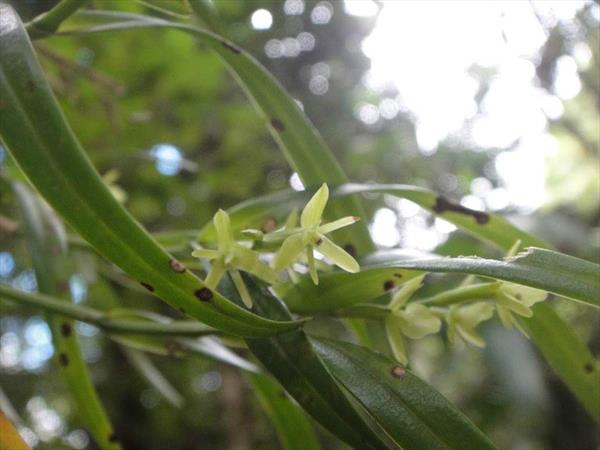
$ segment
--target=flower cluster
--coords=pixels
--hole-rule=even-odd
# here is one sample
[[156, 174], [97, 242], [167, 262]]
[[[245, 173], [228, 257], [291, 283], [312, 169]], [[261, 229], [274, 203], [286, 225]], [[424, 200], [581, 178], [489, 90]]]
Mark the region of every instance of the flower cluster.
[[[217, 249], [198, 248], [192, 252], [192, 256], [208, 260], [212, 263], [205, 281], [207, 287], [214, 289], [226, 272], [230, 275], [244, 303], [248, 308], [252, 308], [252, 300], [239, 271], [248, 272], [272, 284], [277, 283], [279, 273], [287, 269], [292, 274], [294, 264], [299, 261], [305, 261], [314, 284], [318, 284], [317, 260], [315, 261], [314, 250], [318, 251], [340, 268], [353, 273], [360, 271], [359, 265], [353, 257], [329, 239], [326, 235], [338, 229], [355, 223], [360, 218], [352, 216], [346, 217], [327, 223], [322, 224], [322, 218], [329, 196], [328, 186], [324, 183], [307, 203], [300, 216], [300, 226], [298, 226], [298, 212], [293, 210], [282, 228], [266, 234], [259, 230], [249, 229], [241, 231], [249, 240], [235, 241], [229, 215], [221, 209], [214, 215], [213, 222], [217, 236]], [[273, 258], [270, 266], [263, 262], [260, 253], [253, 247], [256, 242], [262, 242], [269, 245], [280, 245]]]

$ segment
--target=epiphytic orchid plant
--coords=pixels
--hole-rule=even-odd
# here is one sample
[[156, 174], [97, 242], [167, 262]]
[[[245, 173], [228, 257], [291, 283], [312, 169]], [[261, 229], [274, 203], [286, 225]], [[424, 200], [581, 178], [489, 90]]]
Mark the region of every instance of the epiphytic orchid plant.
[[[597, 264], [551, 250], [546, 242], [521, 230], [499, 216], [466, 208], [421, 187], [401, 185], [351, 184], [330, 150], [290, 95], [252, 56], [222, 35], [219, 20], [206, 2], [189, 0], [187, 12], [211, 29], [197, 27], [179, 14], [169, 14], [179, 21], [121, 11], [83, 10], [84, 0], [62, 0], [51, 10], [25, 25], [11, 6], [0, 4], [0, 136], [15, 165], [2, 176], [15, 188], [15, 203], [20, 204], [23, 232], [38, 280], [39, 292], [26, 292], [0, 282], [0, 300], [45, 310], [54, 341], [56, 362], [85, 426], [100, 449], [117, 450], [123, 447], [96, 391], [77, 342], [72, 320], [92, 323], [125, 350], [129, 361], [172, 405], [181, 406], [183, 399], [146, 357], [147, 353], [172, 356], [199, 355], [236, 368], [246, 377], [273, 420], [285, 449], [319, 450], [320, 444], [305, 412], [337, 439], [356, 449], [493, 449], [495, 444], [411, 367], [409, 341], [446, 330], [450, 342], [457, 337], [477, 347], [486, 344], [477, 327], [496, 313], [505, 326], [522, 329], [593, 419], [600, 423], [599, 364], [579, 338], [544, 299], [551, 296], [595, 308], [600, 307], [600, 270]], [[30, 41], [50, 37], [74, 13], [76, 18], [67, 33], [76, 36], [143, 28], [180, 30], [219, 55], [252, 100], [289, 161], [311, 193], [288, 191], [250, 199], [226, 211], [220, 209], [194, 240], [189, 233], [174, 233], [179, 245], [193, 245], [193, 256], [209, 263], [208, 271], [186, 252], [166, 251], [174, 236], [150, 235], [129, 213], [99, 175], [66, 121]], [[416, 258], [378, 250], [371, 240], [361, 201], [363, 193], [382, 193], [407, 199], [506, 253], [518, 243], [507, 258], [443, 257], [434, 254]], [[90, 258], [103, 258], [111, 263], [96, 278], [101, 284], [105, 272], [123, 285], [118, 297], [107, 282], [94, 307], [70, 302], [64, 287], [71, 266], [60, 217], [70, 225], [69, 243], [90, 251]], [[168, 317], [151, 303], [144, 309], [122, 308], [117, 301], [138, 294], [139, 285], [146, 296], [155, 296], [173, 308]], [[28, 448], [10, 424], [0, 414], [0, 448]], [[438, 287], [438, 278], [426, 276], [434, 272], [466, 275], [458, 287], [438, 289], [434, 295], [423, 294], [423, 285]], [[326, 339], [307, 324], [317, 312], [327, 324], [337, 324]], [[282, 228], [266, 233], [256, 228], [269, 216], [286, 223]], [[382, 345], [376, 329], [385, 327], [389, 344]], [[307, 201], [298, 223], [296, 207]], [[16, 180], [29, 180], [36, 193]], [[339, 246], [328, 237], [334, 230]], [[289, 403], [283, 389], [296, 401]], [[356, 257], [343, 249], [356, 249]]]

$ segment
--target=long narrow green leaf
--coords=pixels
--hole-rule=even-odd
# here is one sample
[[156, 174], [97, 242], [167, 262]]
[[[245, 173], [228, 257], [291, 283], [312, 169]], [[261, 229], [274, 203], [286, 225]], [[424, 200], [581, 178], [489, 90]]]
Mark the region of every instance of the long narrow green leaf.
[[125, 355], [131, 364], [146, 380], [153, 387], [172, 405], [177, 408], [179, 408], [183, 405], [184, 400], [180, 393], [175, 389], [169, 381], [156, 367], [144, 353], [138, 350], [131, 348], [123, 348]]
[[[51, 330], [53, 343], [62, 375], [74, 400], [83, 424], [102, 450], [117, 450], [121, 448], [114, 440], [113, 429], [91, 379], [75, 334], [74, 322], [56, 314], [47, 313], [46, 317]], [[23, 185], [15, 183], [14, 188], [21, 209], [29, 252], [31, 256], [39, 290], [49, 294], [58, 294], [68, 298], [68, 274], [66, 270], [65, 231], [62, 225], [52, 213], [47, 206], [43, 204]], [[65, 304], [70, 300], [64, 299]]]
[[[521, 240], [523, 246], [545, 246], [543, 241], [522, 231], [500, 216], [494, 214], [472, 210], [451, 202], [432, 191], [415, 186], [394, 184], [356, 184], [352, 183], [338, 186], [331, 189], [330, 194], [332, 198], [351, 196], [367, 193], [380, 193], [392, 195], [412, 201], [427, 210], [447, 220], [462, 229], [476, 236], [494, 244], [504, 250], [509, 250], [517, 240]], [[301, 207], [309, 197], [309, 193], [288, 190], [251, 199], [234, 206], [228, 210], [233, 228], [238, 230], [259, 225], [268, 217], [282, 217], [292, 209]], [[209, 240], [214, 238], [214, 226], [208, 222], [201, 230], [199, 235], [201, 240]]]
[[110, 313], [106, 313], [86, 306], [65, 302], [56, 297], [37, 293], [31, 293], [18, 290], [4, 284], [0, 284], [0, 299], [5, 299], [34, 307], [69, 318], [81, 321], [95, 325], [106, 331], [121, 334], [136, 334], [160, 336], [196, 337], [208, 335], [218, 334], [218, 331], [196, 321], [188, 320], [174, 321], [165, 317], [166, 321], [158, 321], [140, 320], [138, 316], [134, 319], [113, 318]]
[[18, 15], [8, 5], [0, 5], [1, 24], [0, 39], [0, 129], [3, 142], [32, 183], [51, 205], [88, 241], [104, 256], [115, 263], [166, 302], [197, 319], [229, 333], [246, 336], [263, 336], [295, 328], [299, 324], [292, 322], [280, 323], [257, 316], [210, 290], [194, 275], [157, 245], [154, 241], [113, 197], [90, 162], [67, 123], [46, 80]]
[[461, 413], [456, 409], [440, 394], [409, 371], [386, 357], [375, 353], [365, 348], [351, 344], [320, 339], [313, 339], [314, 347], [336, 377], [377, 420], [394, 440], [405, 450], [440, 450], [445, 449], [468, 450], [482, 450], [495, 448], [485, 435], [479, 430]]
[[500, 261], [475, 257], [441, 258], [435, 258], [412, 260], [392, 260], [388, 264], [392, 267], [433, 272], [452, 272], [472, 274], [516, 283], [546, 291], [596, 307], [600, 307], [600, 265], [554, 251], [531, 247], [514, 257]]
[[[366, 424], [363, 418], [345, 395], [324, 364], [314, 351], [306, 335], [299, 329], [275, 337], [263, 339], [245, 339], [249, 349], [299, 404], [325, 428], [345, 442], [360, 450], [389, 448], [382, 441]], [[280, 321], [291, 316], [282, 302], [271, 294], [264, 285], [259, 285], [249, 277], [243, 277], [254, 300], [254, 307], [267, 316]], [[221, 283], [221, 288], [232, 298], [237, 298], [230, 284], [225, 281]]]
[[551, 367], [561, 379], [571, 381], [567, 384], [593, 418], [600, 424], [600, 362], [595, 358], [587, 347], [573, 331], [557, 314], [551, 306], [545, 303], [540, 303], [533, 307], [534, 316], [528, 319], [524, 318], [519, 318], [529, 335], [536, 343], [538, 348]]
[[247, 374], [246, 377], [250, 383], [262, 406], [271, 419], [275, 427], [284, 450], [320, 450], [320, 446], [317, 440], [311, 425], [306, 417], [294, 403], [290, 400], [282, 389], [280, 385], [267, 376], [259, 374]]

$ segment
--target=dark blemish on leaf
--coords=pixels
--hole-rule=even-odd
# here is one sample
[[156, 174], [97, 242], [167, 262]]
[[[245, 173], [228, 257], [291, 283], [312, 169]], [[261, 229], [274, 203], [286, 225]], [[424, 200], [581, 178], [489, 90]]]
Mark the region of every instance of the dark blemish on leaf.
[[262, 230], [263, 232], [268, 233], [274, 231], [277, 225], [277, 221], [274, 217], [268, 216], [264, 221], [262, 226]]
[[233, 45], [228, 42], [224, 41], [221, 42], [223, 46], [231, 51], [236, 54], [240, 54], [241, 53], [241, 49]]
[[64, 353], [60, 353], [58, 357], [58, 361], [61, 366], [65, 367], [69, 364], [69, 360], [68, 356]]
[[384, 290], [387, 291], [391, 290], [395, 285], [393, 280], [386, 280], [383, 285]]
[[182, 273], [186, 271], [186, 267], [180, 262], [175, 259], [171, 259], [169, 263], [171, 269], [176, 272], [178, 273]]
[[356, 248], [351, 244], [345, 244], [343, 248], [345, 251], [353, 257], [356, 257]]
[[60, 280], [56, 282], [55, 287], [57, 291], [57, 293], [63, 293], [69, 290], [69, 285], [67, 281], [63, 280]]
[[199, 289], [194, 292], [195, 296], [202, 301], [209, 301], [213, 298], [213, 294], [211, 290], [205, 287]]
[[118, 440], [118, 438], [115, 432], [112, 432], [108, 437], [108, 441], [112, 443], [117, 442]]
[[184, 308], [180, 307], [181, 308], [178, 308], [181, 313], [186, 314], [186, 310]]
[[65, 337], [69, 337], [70, 336], [72, 332], [72, 328], [71, 325], [65, 322], [63, 323], [62, 323], [60, 328], [61, 332], [61, 335]]
[[320, 238], [319, 238], [315, 241], [315, 245], [318, 246], [319, 246], [322, 244], [323, 240]]
[[172, 340], [167, 340], [165, 343], [165, 348], [169, 356], [175, 356], [178, 352], [182, 351], [181, 345], [177, 342]]
[[472, 216], [478, 224], [486, 224], [491, 219], [487, 213], [470, 209], [458, 204], [453, 203], [441, 196], [437, 197], [435, 205], [432, 208], [433, 211], [438, 214], [442, 214], [447, 211], [449, 211]]
[[285, 130], [285, 126], [283, 122], [279, 119], [275, 118], [271, 118], [270, 122], [273, 128], [280, 132], [286, 131]]
[[402, 278], [403, 275], [400, 273], [394, 273], [393, 276], [397, 278]]
[[390, 372], [393, 377], [400, 379], [404, 378], [404, 377], [406, 374], [406, 369], [400, 366], [394, 366], [391, 370]]
[[149, 291], [152, 292], [154, 291], [154, 287], [149, 284], [144, 282], [140, 282], [141, 285]]
[[584, 365], [584, 371], [588, 373], [592, 373], [594, 371], [594, 367], [592, 363], [589, 362]]

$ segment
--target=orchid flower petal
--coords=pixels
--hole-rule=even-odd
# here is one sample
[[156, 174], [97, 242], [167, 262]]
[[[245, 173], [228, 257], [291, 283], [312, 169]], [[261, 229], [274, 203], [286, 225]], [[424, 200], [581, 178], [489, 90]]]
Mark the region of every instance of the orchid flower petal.
[[420, 287], [422, 287], [425, 275], [421, 275], [406, 282], [402, 286], [394, 295], [389, 303], [389, 307], [392, 311], [396, 311], [400, 309]]
[[406, 365], [408, 361], [404, 340], [404, 338], [401, 332], [397, 322], [394, 317], [391, 315], [385, 319], [385, 327], [387, 338], [394, 357], [399, 363]]
[[210, 260], [218, 258], [223, 254], [217, 250], [207, 249], [201, 248], [193, 251], [192, 254], [193, 257], [201, 258]]
[[216, 288], [220, 280], [225, 272], [226, 268], [224, 261], [222, 259], [218, 259], [213, 262], [205, 280], [205, 284], [206, 284], [208, 288], [212, 289]]
[[342, 269], [352, 273], [356, 273], [360, 271], [360, 267], [357, 261], [348, 253], [325, 236], [321, 236], [315, 245], [319, 252], [320, 252]]
[[417, 303], [411, 303], [404, 310], [393, 313], [398, 317], [402, 332], [411, 339], [419, 339], [429, 334], [437, 333], [441, 327], [441, 320], [425, 306]]
[[215, 227], [217, 234], [217, 238], [218, 246], [219, 250], [226, 250], [233, 242], [233, 234], [231, 229], [231, 225], [229, 216], [223, 209], [219, 209], [213, 218], [213, 223]]
[[304, 247], [303, 242], [303, 237], [301, 233], [297, 233], [286, 238], [274, 259], [273, 264], [273, 268], [277, 273], [295, 261], [299, 256], [301, 254]]
[[311, 228], [320, 224], [321, 218], [329, 196], [329, 192], [327, 184], [323, 183], [319, 190], [314, 194], [305, 207], [302, 212], [300, 220], [302, 228]]
[[249, 292], [238, 270], [229, 270], [229, 273], [234, 284], [244, 304], [248, 308], [252, 308], [253, 302]]
[[306, 248], [306, 256], [309, 268], [309, 272], [312, 280], [315, 285], [319, 285], [319, 279], [314, 256], [312, 247], [310, 246]]
[[319, 233], [326, 234], [339, 229], [353, 224], [360, 220], [360, 217], [356, 216], [349, 216], [321, 225], [318, 229]]

